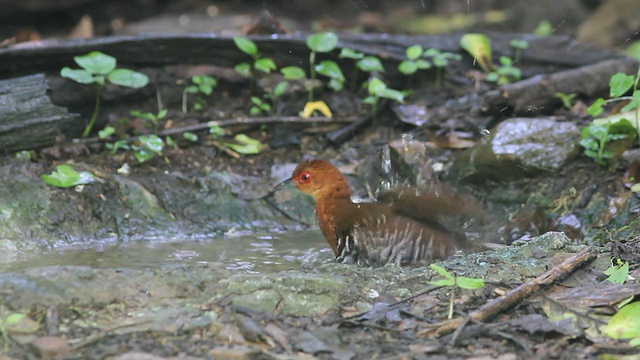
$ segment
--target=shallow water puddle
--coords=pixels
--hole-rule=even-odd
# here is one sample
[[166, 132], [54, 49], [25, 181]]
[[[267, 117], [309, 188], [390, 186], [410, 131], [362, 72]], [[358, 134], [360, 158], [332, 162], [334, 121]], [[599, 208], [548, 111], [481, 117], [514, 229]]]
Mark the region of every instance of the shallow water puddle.
[[137, 241], [126, 243], [99, 244], [80, 248], [68, 248], [63, 250], [47, 252], [33, 256], [25, 255], [25, 259], [0, 265], [0, 272], [6, 272], [29, 268], [56, 265], [79, 265], [97, 268], [153, 268], [168, 264], [189, 263], [217, 263], [228, 269], [246, 273], [267, 273], [298, 268], [304, 263], [322, 262], [331, 258], [331, 252], [321, 234], [316, 231], [300, 231], [296, 232], [244, 235], [207, 240], [197, 240], [162, 242], [154, 241]]

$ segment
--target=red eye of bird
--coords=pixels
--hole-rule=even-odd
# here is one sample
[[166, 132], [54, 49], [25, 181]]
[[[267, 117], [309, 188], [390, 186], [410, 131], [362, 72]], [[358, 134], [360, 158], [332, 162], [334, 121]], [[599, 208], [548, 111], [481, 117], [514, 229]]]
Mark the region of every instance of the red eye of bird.
[[311, 174], [307, 172], [305, 172], [299, 175], [299, 181], [302, 183], [308, 183], [311, 179]]

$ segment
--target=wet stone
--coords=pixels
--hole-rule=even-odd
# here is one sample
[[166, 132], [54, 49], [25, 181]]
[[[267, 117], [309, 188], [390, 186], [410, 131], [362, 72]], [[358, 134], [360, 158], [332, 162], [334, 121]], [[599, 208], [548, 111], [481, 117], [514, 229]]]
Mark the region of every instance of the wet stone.
[[572, 157], [578, 154], [579, 148], [580, 131], [575, 124], [567, 122], [560, 122], [555, 116], [545, 118], [514, 118], [506, 120], [493, 129], [490, 136], [483, 139], [475, 146], [465, 151], [454, 163], [453, 172], [462, 178], [505, 180], [537, 175], [557, 171]]

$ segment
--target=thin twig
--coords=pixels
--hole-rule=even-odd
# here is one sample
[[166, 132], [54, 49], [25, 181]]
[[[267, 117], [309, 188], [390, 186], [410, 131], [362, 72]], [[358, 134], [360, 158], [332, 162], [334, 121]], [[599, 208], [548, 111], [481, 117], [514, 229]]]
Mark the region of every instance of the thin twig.
[[[550, 285], [554, 282], [566, 276], [582, 265], [594, 259], [597, 255], [597, 251], [592, 247], [587, 247], [579, 252], [543, 274], [528, 282], [523, 284], [501, 296], [490, 301], [478, 309], [469, 313], [470, 318], [477, 321], [483, 321], [517, 304], [545, 285]], [[450, 332], [459, 327], [465, 321], [461, 316], [460, 317], [434, 325], [436, 329], [432, 328], [427, 332], [431, 333], [434, 329], [438, 335]]]

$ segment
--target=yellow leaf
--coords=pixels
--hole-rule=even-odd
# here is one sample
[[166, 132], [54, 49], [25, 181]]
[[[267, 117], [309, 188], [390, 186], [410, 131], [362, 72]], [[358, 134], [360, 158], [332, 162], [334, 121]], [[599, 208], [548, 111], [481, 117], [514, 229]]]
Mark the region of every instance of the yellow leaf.
[[302, 117], [305, 118], [310, 118], [316, 110], [318, 111], [328, 118], [332, 118], [332, 112], [324, 101], [316, 101], [312, 102], [307, 102], [303, 110]]

